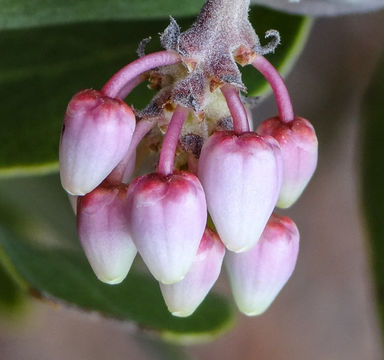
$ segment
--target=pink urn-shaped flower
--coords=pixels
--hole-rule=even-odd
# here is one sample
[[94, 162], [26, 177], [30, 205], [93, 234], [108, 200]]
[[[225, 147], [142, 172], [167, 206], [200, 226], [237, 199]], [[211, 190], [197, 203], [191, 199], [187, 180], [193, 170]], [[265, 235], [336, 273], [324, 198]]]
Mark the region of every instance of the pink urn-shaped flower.
[[259, 242], [251, 249], [245, 253], [237, 254], [228, 252], [225, 259], [226, 268], [228, 272], [233, 294], [237, 305], [240, 311], [249, 316], [258, 315], [264, 312], [274, 300], [291, 275], [295, 267], [299, 248], [299, 233], [297, 228], [293, 221], [287, 217], [272, 215], [263, 233]]
[[221, 239], [229, 250], [236, 252], [243, 252], [252, 247], [258, 240], [275, 206], [281, 186], [281, 157], [279, 145], [272, 137], [267, 136], [263, 137], [251, 132], [247, 132], [237, 135], [232, 132], [223, 131], [214, 133], [203, 146], [199, 163], [198, 174], [206, 194], [208, 209]]
[[165, 284], [172, 284], [183, 279], [193, 262], [205, 229], [207, 215], [206, 202], [202, 186], [196, 176], [187, 172], [174, 172], [173, 174], [165, 175], [154, 173], [137, 178], [130, 186], [127, 194], [128, 206], [128, 221], [133, 241], [144, 261], [155, 278]]
[[59, 157], [61, 182], [65, 190], [72, 195], [83, 195], [91, 191], [99, 185], [122, 159], [128, 149], [135, 126], [135, 117], [130, 107], [120, 100], [107, 97], [95, 90], [83, 90], [74, 96], [68, 106], [64, 121], [60, 145]]
[[83, 197], [79, 197], [77, 211], [77, 222], [78, 232], [82, 246], [89, 261], [97, 277], [105, 283], [114, 284], [120, 283], [127, 275], [137, 252], [136, 248], [131, 239], [125, 215], [126, 194], [127, 190], [126, 186], [122, 186], [116, 187], [104, 187], [100, 186]]
[[161, 291], [169, 310], [174, 316], [183, 317], [190, 316], [202, 302], [216, 281], [220, 273], [225, 251], [225, 247], [215, 232], [207, 228], [201, 240], [199, 248], [191, 267], [184, 279], [174, 284], [166, 285], [160, 283]]
[[283, 179], [282, 186], [278, 201], [277, 206], [281, 208], [288, 208], [298, 199], [310, 180], [316, 168], [318, 155], [318, 141], [313, 127], [308, 120], [300, 117], [296, 117], [291, 122], [283, 123], [278, 116], [265, 121], [258, 127], [257, 132], [263, 135], [269, 135], [274, 137], [279, 143], [281, 150], [283, 162]]
[[[240, 310], [248, 315], [260, 314], [268, 307], [291, 275], [297, 259], [299, 236], [296, 226], [289, 218], [272, 215], [275, 206], [288, 207], [298, 198], [314, 172], [317, 159], [317, 140], [310, 122], [295, 116], [288, 91], [281, 76], [264, 55], [273, 52], [280, 42], [280, 34], [275, 30], [268, 30], [264, 36], [270, 40], [263, 45], [248, 19], [250, 1], [206, 0], [201, 12], [191, 28], [182, 32], [173, 17], [159, 39], [164, 50], [145, 55], [148, 39], [144, 39], [138, 46], [138, 58], [118, 70], [100, 90], [83, 90], [73, 97], [67, 108], [60, 143], [60, 173], [62, 185], [67, 192], [77, 216], [79, 237], [87, 257], [97, 277], [106, 283], [115, 284], [121, 282], [127, 274], [138, 251], [152, 275], [160, 282], [160, 288], [169, 310], [175, 316], [183, 317], [191, 315], [201, 303], [219, 276], [226, 247], [229, 251], [225, 261], [235, 299]], [[254, 99], [241, 96], [246, 90], [238, 65], [251, 65], [261, 73], [270, 85], [276, 100], [279, 116], [266, 121], [254, 132], [246, 104], [253, 105]], [[123, 100], [143, 81], [157, 92], [145, 107], [134, 112]], [[208, 210], [218, 233], [206, 228]], [[141, 174], [151, 172], [137, 178], [128, 186], [133, 174]]]

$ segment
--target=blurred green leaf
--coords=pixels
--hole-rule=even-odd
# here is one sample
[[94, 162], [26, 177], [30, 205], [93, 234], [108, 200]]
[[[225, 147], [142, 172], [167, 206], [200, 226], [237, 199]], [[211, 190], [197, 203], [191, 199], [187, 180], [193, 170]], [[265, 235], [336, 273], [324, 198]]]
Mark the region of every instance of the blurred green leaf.
[[268, 6], [281, 11], [285, 11], [290, 13], [303, 14], [314, 16], [333, 16], [357, 13], [362, 13], [376, 10], [384, 7], [384, 0], [307, 0], [303, 1], [271, 0], [251, 0], [251, 3]]
[[0, 316], [3, 314], [13, 314], [21, 308], [21, 304], [23, 303], [24, 297], [22, 290], [17, 282], [13, 279], [11, 275], [4, 265], [0, 261]]
[[[134, 323], [138, 328], [153, 331], [163, 338], [176, 342], [196, 342], [208, 340], [222, 333], [230, 327], [233, 321], [233, 310], [227, 300], [216, 294], [209, 295], [193, 316], [185, 319], [173, 317], [168, 311], [162, 298], [158, 283], [150, 275], [143, 274], [133, 268], [121, 285], [112, 286], [104, 284], [97, 280], [79, 246], [77, 238], [60, 242], [62, 234], [56, 235], [57, 228], [65, 227], [65, 220], [69, 207], [65, 196], [59, 185], [58, 175], [44, 177], [4, 180], [0, 182], [0, 249], [6, 256], [14, 272], [25, 288], [34, 294], [58, 303], [75, 306], [86, 311], [96, 312], [101, 315]], [[10, 203], [27, 213], [19, 215], [13, 212]], [[75, 224], [75, 218], [72, 213], [72, 218], [67, 220], [70, 226]], [[57, 216], [64, 213], [60, 226]], [[35, 224], [31, 223], [31, 216], [35, 216]], [[46, 212], [53, 212], [48, 219]], [[25, 196], [24, 205], [21, 199]], [[44, 212], [44, 206], [48, 207]], [[75, 242], [77, 246], [71, 246]]]
[[164, 338], [175, 341], [197, 342], [213, 338], [227, 329], [232, 322], [232, 311], [227, 301], [215, 294], [210, 294], [194, 315], [185, 319], [175, 318], [167, 310], [162, 298], [158, 284], [148, 276], [132, 271], [121, 285], [113, 286], [106, 285], [97, 280], [85, 258], [80, 253], [52, 248], [45, 248], [27, 243], [3, 228], [0, 231], [0, 243], [19, 273], [26, 283], [42, 297], [61, 303], [77, 306], [86, 311], [98, 312], [102, 315], [136, 323], [139, 328], [154, 331]]
[[383, 159], [384, 151], [384, 106], [383, 102], [384, 96], [384, 57], [383, 57], [366, 94], [363, 106], [362, 123], [364, 129], [362, 160], [363, 192], [363, 199], [369, 234], [371, 253], [371, 258], [375, 282], [379, 313], [384, 332], [384, 226], [383, 222], [384, 212], [384, 163]]
[[[65, 24], [77, 22], [98, 21], [119, 20], [135, 20], [140, 19], [144, 20], [158, 18], [165, 18], [172, 14], [175, 17], [191, 16], [197, 14], [205, 0], [110, 0], [106, 1], [102, 0], [0, 0], [0, 29], [32, 27], [36, 26], [49, 25]], [[126, 32], [127, 38], [135, 33]]]
[[[100, 88], [115, 71], [137, 57], [136, 52], [137, 45], [144, 38], [152, 34], [154, 39], [148, 47], [149, 52], [160, 48], [158, 34], [168, 25], [168, 20], [119, 22], [78, 24], [68, 26], [55, 26], [24, 30], [10, 30], [1, 32], [0, 41], [0, 89], [2, 130], [0, 134], [0, 177], [32, 173], [36, 174], [57, 170], [58, 147], [62, 118], [67, 104], [74, 93], [85, 88]], [[287, 15], [263, 8], [253, 7], [251, 13], [251, 20], [261, 37], [267, 29], [274, 28], [280, 30], [283, 44], [277, 49], [276, 54], [268, 57], [283, 73], [287, 72], [302, 48], [310, 27], [310, 22], [307, 18], [291, 15]], [[243, 69], [245, 82], [248, 87], [250, 96], [261, 94], [268, 89], [264, 80], [251, 66]], [[143, 84], [131, 94], [127, 101], [137, 108], [143, 107], [154, 93]], [[187, 29], [193, 18], [179, 20], [182, 30]]]

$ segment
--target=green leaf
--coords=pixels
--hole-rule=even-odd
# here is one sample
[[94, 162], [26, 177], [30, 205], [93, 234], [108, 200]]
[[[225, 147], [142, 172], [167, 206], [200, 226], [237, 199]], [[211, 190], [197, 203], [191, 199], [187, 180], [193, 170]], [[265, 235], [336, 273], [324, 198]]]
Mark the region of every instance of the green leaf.
[[376, 72], [373, 77], [373, 80], [367, 92], [363, 106], [363, 111], [361, 124], [364, 127], [362, 161], [363, 191], [363, 200], [369, 235], [371, 251], [371, 256], [375, 282], [379, 314], [384, 332], [384, 227], [383, 223], [384, 207], [384, 164], [383, 160], [384, 152], [384, 108], [383, 104], [384, 94], [384, 57], [383, 57]]
[[[0, 0], [0, 29], [22, 28], [46, 25], [52, 25], [94, 21], [150, 19], [159, 18], [165, 18], [172, 14], [175, 17], [185, 17], [197, 14], [205, 0], [108, 0], [107, 2], [103, 0]], [[126, 32], [127, 37], [131, 36], [130, 32]]]
[[13, 314], [18, 311], [23, 303], [24, 297], [22, 290], [17, 282], [13, 279], [11, 275], [2, 262], [0, 262], [0, 316], [4, 314], [4, 315]]
[[[148, 48], [148, 52], [160, 48], [158, 34], [168, 25], [168, 20], [132, 21], [126, 22], [105, 22], [56, 26], [39, 28], [2, 31], [0, 39], [0, 89], [2, 130], [0, 134], [0, 177], [27, 174], [37, 174], [58, 170], [58, 145], [62, 120], [67, 104], [74, 93], [85, 88], [100, 88], [115, 71], [137, 57], [136, 52], [137, 44], [144, 38], [152, 34], [154, 39]], [[274, 27], [281, 32], [283, 44], [270, 59], [283, 73], [290, 68], [301, 48], [308, 33], [310, 21], [303, 17], [282, 14], [271, 10], [254, 7], [251, 12], [251, 20], [261, 36], [266, 30]], [[262, 77], [250, 66], [244, 69], [244, 80], [249, 89], [249, 95], [258, 95], [268, 88]], [[143, 107], [154, 93], [143, 84], [128, 97], [128, 102], [137, 108]], [[194, 18], [178, 20], [183, 30], [188, 29]]]
[[[95, 277], [76, 239], [68, 240], [62, 243], [57, 241], [60, 237], [55, 238], [55, 229], [46, 227], [54, 224], [58, 219], [47, 225], [42, 207], [47, 206], [54, 213], [50, 219], [55, 219], [57, 214], [65, 214], [68, 210], [65, 197], [54, 193], [62, 193], [57, 175], [47, 177], [16, 179], [12, 181], [2, 181], [0, 188], [0, 247], [25, 288], [35, 294], [58, 303], [76, 306], [86, 311], [96, 312], [102, 315], [134, 323], [141, 329], [153, 331], [163, 338], [175, 342], [198, 342], [212, 339], [227, 330], [233, 322], [233, 314], [232, 307], [227, 300], [217, 294], [211, 294], [191, 317], [183, 319], [174, 317], [169, 313], [162, 298], [158, 283], [151, 277], [133, 268], [121, 285], [105, 285]], [[28, 213], [16, 217], [11, 208], [10, 203], [16, 204]], [[20, 197], [26, 196], [24, 208], [16, 199], [14, 195], [8, 195], [18, 189]], [[31, 225], [29, 209], [36, 209], [34, 228]], [[36, 188], [36, 194], [29, 196], [29, 190]], [[72, 214], [69, 226], [75, 224], [75, 218]], [[50, 234], [52, 239], [45, 239], [46, 234]], [[41, 234], [42, 238], [36, 238], [36, 234]], [[44, 191], [38, 190], [38, 183]], [[8, 185], [13, 182], [14, 187]], [[44, 192], [46, 196], [40, 196]], [[71, 246], [75, 242], [77, 246]]]

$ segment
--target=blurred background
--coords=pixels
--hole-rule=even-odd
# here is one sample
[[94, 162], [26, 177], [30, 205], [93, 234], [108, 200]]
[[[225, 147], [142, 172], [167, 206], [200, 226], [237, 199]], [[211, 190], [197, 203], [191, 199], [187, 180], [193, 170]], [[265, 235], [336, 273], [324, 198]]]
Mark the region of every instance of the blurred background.
[[[196, 359], [289, 360], [375, 360], [384, 359], [376, 312], [373, 286], [371, 276], [369, 247], [364, 218], [361, 208], [361, 127], [360, 108], [363, 95], [379, 58], [384, 52], [384, 11], [370, 14], [321, 19], [316, 20], [307, 44], [295, 66], [287, 78], [287, 82], [297, 114], [309, 119], [315, 127], [319, 140], [319, 163], [316, 174], [300, 200], [285, 213], [294, 219], [301, 233], [301, 249], [295, 273], [269, 310], [261, 317], [249, 318], [239, 314], [234, 329], [210, 343], [186, 347], [188, 353]], [[130, 326], [45, 302], [31, 300], [21, 316], [0, 317], [0, 358], [6, 360], [52, 360], [79, 359], [83, 360], [156, 359], [157, 355], [151, 351], [157, 344], [145, 339]], [[274, 99], [268, 97], [254, 115], [256, 123], [276, 114]], [[27, 179], [15, 180], [2, 180], [0, 187], [17, 186]], [[228, 293], [227, 280], [223, 275], [217, 287], [218, 291]], [[56, 178], [55, 174], [46, 178]]]

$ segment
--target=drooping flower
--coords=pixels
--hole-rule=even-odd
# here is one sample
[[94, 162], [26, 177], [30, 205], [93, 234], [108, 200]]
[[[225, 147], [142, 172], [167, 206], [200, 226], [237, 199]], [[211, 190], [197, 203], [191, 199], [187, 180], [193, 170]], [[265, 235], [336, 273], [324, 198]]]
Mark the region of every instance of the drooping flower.
[[131, 239], [125, 215], [126, 194], [127, 190], [126, 186], [112, 187], [99, 186], [96, 189], [84, 196], [79, 198], [77, 212], [77, 225], [79, 237], [83, 248], [90, 264], [96, 275], [101, 281], [111, 284], [118, 284], [125, 278], [129, 271], [137, 252], [136, 248]]
[[279, 117], [274, 117], [263, 122], [256, 131], [263, 135], [269, 135], [275, 138], [278, 142], [281, 149], [283, 164], [283, 180], [278, 202], [277, 206], [281, 208], [285, 208], [289, 207], [298, 199], [310, 180], [316, 168], [317, 163], [318, 143], [316, 135], [312, 125], [305, 119], [296, 116], [291, 122], [283, 123]]
[[72, 195], [84, 195], [98, 186], [121, 160], [128, 149], [135, 126], [135, 117], [130, 107], [120, 100], [108, 97], [95, 90], [83, 90], [73, 97], [68, 106], [64, 121], [60, 145], [59, 157], [61, 182], [65, 190]]
[[170, 312], [174, 315], [180, 317], [186, 317], [192, 314], [202, 302], [216, 281], [220, 273], [225, 251], [225, 247], [220, 240], [216, 233], [207, 228], [201, 240], [198, 251], [193, 261], [192, 265], [187, 274], [182, 280], [174, 284], [167, 285], [160, 283], [161, 292]]
[[261, 314], [268, 308], [285, 284], [291, 275], [295, 267], [299, 248], [299, 233], [296, 226], [290, 218], [286, 217], [280, 216], [273, 214], [267, 224], [259, 242], [253, 248], [246, 252], [239, 254], [228, 252], [225, 259], [225, 263], [229, 276], [234, 297], [237, 305], [240, 311], [247, 315], [252, 316]]
[[237, 135], [232, 132], [216, 132], [207, 140], [202, 149], [199, 164], [198, 173], [206, 194], [208, 209], [221, 239], [229, 250], [242, 253], [252, 247], [258, 240], [275, 206], [281, 186], [281, 157], [279, 145], [273, 138], [268, 136], [264, 137], [248, 132]]
[[166, 176], [156, 173], [142, 176], [133, 181], [129, 188], [127, 195], [128, 208], [127, 213], [128, 223], [133, 240], [144, 261], [155, 278], [165, 284], [171, 284], [183, 279], [192, 264], [199, 246], [206, 224], [207, 213], [204, 192], [197, 177], [187, 172], [176, 172]]

